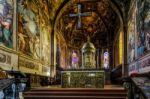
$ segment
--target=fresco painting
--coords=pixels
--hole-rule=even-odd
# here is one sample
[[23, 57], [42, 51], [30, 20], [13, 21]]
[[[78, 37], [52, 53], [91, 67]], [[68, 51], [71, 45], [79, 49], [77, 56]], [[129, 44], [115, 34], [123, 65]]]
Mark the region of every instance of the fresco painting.
[[38, 59], [40, 58], [40, 35], [39, 26], [38, 22], [39, 22], [38, 16], [38, 12], [37, 10], [38, 8], [34, 2], [26, 0], [18, 0], [18, 47], [19, 51], [21, 51], [23, 53], [33, 57], [33, 58]]
[[13, 9], [14, 7], [13, 0], [0, 0], [0, 44], [6, 46], [6, 47], [11, 48], [13, 47], [13, 31], [12, 27], [13, 29], [12, 23], [13, 25], [13, 13], [14, 9]]
[[49, 15], [50, 11], [47, 4], [48, 4], [48, 1], [46, 0], [39, 0], [39, 4], [40, 2], [41, 6], [39, 6], [39, 19], [40, 23], [39, 21], [40, 28], [41, 42], [41, 60], [47, 64], [48, 62], [49, 64], [50, 58], [50, 50], [46, 50], [49, 49], [50, 49], [50, 37], [51, 29], [51, 25], [50, 21], [47, 20], [50, 20], [50, 16]]
[[137, 19], [137, 32], [138, 30], [137, 34], [138, 33], [137, 37], [138, 35], [137, 40], [138, 41], [137, 44], [138, 42], [137, 47], [137, 55], [138, 57], [143, 55], [147, 52], [150, 51], [150, 1], [148, 0], [138, 0], [137, 5], [138, 10]]
[[[134, 51], [136, 57], [134, 58], [130, 56], [132, 56], [132, 52], [130, 47], [128, 44], [128, 52], [129, 52], [128, 54], [129, 58], [128, 56], [128, 61], [130, 65], [129, 66], [129, 75], [131, 75], [133, 73], [144, 73], [148, 72], [150, 68], [149, 69], [149, 64], [148, 64], [150, 59], [149, 55], [150, 49], [150, 0], [136, 0], [138, 1], [134, 1], [136, 2], [134, 3], [138, 5], [134, 5], [134, 8], [138, 9], [132, 12], [136, 12], [136, 14], [133, 13], [134, 17], [136, 21], [134, 22], [133, 27], [131, 26], [133, 25], [128, 25], [128, 31], [132, 30], [131, 29], [129, 29], [135, 27], [135, 31], [134, 29], [133, 32], [134, 36], [132, 37], [132, 33], [128, 32], [128, 42], [131, 42], [130, 37], [131, 34], [131, 38], [135, 38], [132, 40], [134, 40], [133, 43], [129, 43], [130, 45], [133, 44], [134, 46], [132, 48]], [[131, 23], [132, 21], [130, 20], [127, 22]]]
[[136, 25], [136, 12], [135, 7], [132, 11], [132, 14], [129, 19], [128, 24], [128, 39], [127, 37], [128, 46], [127, 44], [128, 50], [127, 48], [128, 52], [128, 63], [132, 62], [135, 58], [135, 39]]
[[49, 34], [47, 33], [50, 33], [51, 29], [48, 27], [43, 27], [41, 31], [42, 35], [42, 46], [41, 50], [42, 48], [41, 57], [42, 61], [45, 61], [47, 64], [50, 60], [50, 55], [49, 57], [50, 53], [50, 50], [46, 50], [49, 49], [50, 49], [50, 36], [48, 36]]

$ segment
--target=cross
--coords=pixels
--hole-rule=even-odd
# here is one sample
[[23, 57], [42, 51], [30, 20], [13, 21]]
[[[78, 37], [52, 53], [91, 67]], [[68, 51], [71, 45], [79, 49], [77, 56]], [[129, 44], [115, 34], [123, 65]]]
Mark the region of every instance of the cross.
[[81, 28], [81, 18], [83, 15], [83, 17], [92, 15], [91, 14], [91, 12], [87, 12], [81, 13], [81, 4], [78, 4], [77, 7], [78, 7], [77, 14], [69, 14], [70, 17], [78, 17], [77, 28]]

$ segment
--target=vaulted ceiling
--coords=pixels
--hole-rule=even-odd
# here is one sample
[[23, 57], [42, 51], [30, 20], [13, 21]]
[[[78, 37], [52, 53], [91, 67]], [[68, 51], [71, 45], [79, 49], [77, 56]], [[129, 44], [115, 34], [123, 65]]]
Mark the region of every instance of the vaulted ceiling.
[[[114, 35], [116, 34], [116, 30], [118, 29], [120, 25], [120, 21], [116, 13], [116, 12], [110, 2], [110, 0], [71, 0], [65, 4], [62, 8], [58, 14], [55, 25], [55, 30], [57, 34], [62, 36], [67, 45], [67, 47], [80, 49], [82, 47], [83, 43], [85, 43], [87, 39], [87, 36], [90, 36], [91, 40], [97, 48], [98, 47], [105, 47], [109, 44], [110, 40], [112, 42], [114, 39]], [[77, 5], [80, 3], [82, 8], [81, 7], [81, 11], [82, 13], [87, 12], [91, 12], [91, 15], [85, 17], [81, 17], [81, 28], [79, 28], [77, 27], [78, 17], [70, 17], [70, 14], [75, 13], [77, 13], [78, 9]]]

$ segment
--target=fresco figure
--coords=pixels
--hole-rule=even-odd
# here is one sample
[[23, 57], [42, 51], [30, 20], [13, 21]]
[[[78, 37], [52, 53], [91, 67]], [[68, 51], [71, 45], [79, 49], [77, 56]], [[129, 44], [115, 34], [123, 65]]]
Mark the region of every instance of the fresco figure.
[[13, 14], [12, 16], [13, 9], [12, 11], [13, 8], [12, 7], [13, 3], [12, 0], [8, 1], [4, 0], [0, 0], [0, 42], [4, 45], [10, 48], [14, 47], [13, 46], [12, 41], [12, 28], [11, 30], [12, 26], [12, 20]]
[[9, 19], [5, 20], [7, 21], [1, 21], [0, 19], [0, 23], [4, 26], [2, 33], [3, 31], [4, 41], [6, 46], [10, 48], [12, 48], [12, 44], [11, 35], [10, 28], [11, 24], [11, 20]]
[[148, 10], [144, 19], [144, 25], [145, 39], [145, 45], [146, 51], [150, 51], [150, 1], [147, 1], [146, 5], [147, 4], [148, 4], [146, 8], [148, 9], [146, 10]]
[[18, 47], [19, 45], [19, 50], [25, 54], [30, 56], [36, 59], [39, 59], [40, 57], [40, 32], [39, 21], [41, 21], [37, 18], [39, 18], [39, 14], [34, 11], [33, 10], [35, 6], [32, 7], [33, 2], [29, 2], [28, 0], [19, 0], [18, 3], [18, 25], [19, 23], [18, 28], [18, 36], [19, 40]]
[[150, 48], [150, 30], [149, 32], [146, 32], [145, 36], [146, 34], [145, 38], [145, 42], [146, 48], [149, 52]]
[[138, 19], [137, 22], [138, 29], [137, 27], [138, 34], [137, 41], [138, 39], [137, 54], [138, 57], [143, 55], [148, 51], [150, 50], [150, 36], [149, 38], [150, 32], [150, 1], [148, 0], [138, 0], [138, 8], [137, 6], [138, 10], [137, 19]]
[[34, 50], [34, 57], [39, 58], [40, 58], [40, 41], [38, 37], [36, 35], [35, 39], [35, 43], [34, 47], [35, 45]]
[[134, 36], [135, 35], [131, 34], [129, 36], [129, 44], [128, 45], [130, 50], [129, 57], [128, 57], [130, 62], [132, 62], [134, 59], [135, 51], [135, 47]]
[[74, 50], [72, 53], [72, 67], [73, 69], [77, 69], [78, 67], [79, 58], [78, 57], [76, 52]]
[[23, 50], [24, 52], [27, 45], [26, 40], [27, 38], [28, 40], [28, 37], [25, 33], [23, 26], [23, 24], [22, 15], [18, 15], [18, 26], [20, 26], [18, 29], [18, 41], [19, 45], [17, 46], [19, 46], [19, 50], [23, 52]]
[[137, 35], [136, 30], [136, 12], [137, 14], [135, 7], [130, 11], [132, 11], [131, 14], [132, 14], [128, 22], [128, 41], [127, 39], [128, 43], [128, 63], [132, 62], [135, 58], [135, 44], [136, 46], [135, 37], [136, 33]]
[[109, 55], [108, 51], [105, 51], [104, 54], [104, 68], [107, 69], [109, 68]]

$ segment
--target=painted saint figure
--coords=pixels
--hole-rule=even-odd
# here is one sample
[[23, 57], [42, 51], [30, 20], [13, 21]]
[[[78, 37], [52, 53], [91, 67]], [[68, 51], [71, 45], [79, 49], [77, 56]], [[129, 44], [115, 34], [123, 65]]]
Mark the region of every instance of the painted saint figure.
[[74, 51], [73, 50], [72, 57], [72, 67], [73, 69], [77, 69], [78, 67], [78, 63], [79, 59], [76, 52]]
[[150, 49], [150, 32], [146, 32], [145, 41], [145, 45], [147, 50], [149, 51]]
[[104, 52], [104, 68], [107, 69], [109, 68], [109, 54], [106, 50], [106, 52]]
[[11, 19], [6, 19], [6, 21], [4, 21], [0, 20], [1, 25], [5, 26], [4, 27], [2, 31], [4, 39], [5, 45], [10, 48], [12, 48], [11, 34], [10, 29], [11, 23]]
[[12, 10], [12, 4], [13, 6], [12, 0], [8, 1], [4, 0], [0, 0], [0, 42], [6, 46], [10, 48], [12, 48], [12, 36], [11, 38], [12, 34], [11, 32], [12, 18], [12, 14], [10, 13], [14, 12]]
[[34, 6], [30, 6], [34, 3], [33, 2], [29, 2], [25, 0], [18, 0], [18, 25], [19, 23], [18, 28], [18, 37], [20, 42], [17, 44], [19, 44], [18, 47], [19, 45], [19, 50], [25, 54], [26, 54], [36, 59], [39, 59], [40, 57], [40, 38], [39, 21], [41, 21], [37, 18], [39, 18], [39, 16], [36, 12], [35, 9], [37, 8]]

